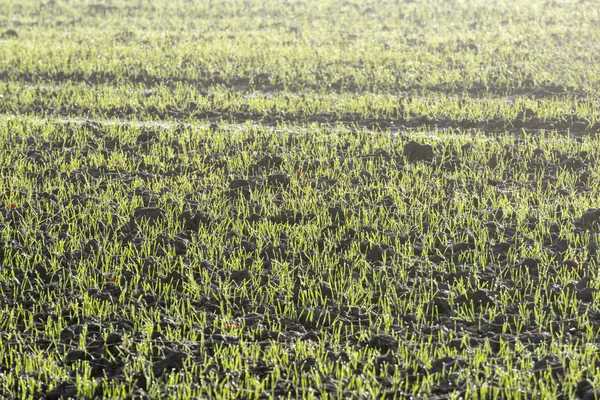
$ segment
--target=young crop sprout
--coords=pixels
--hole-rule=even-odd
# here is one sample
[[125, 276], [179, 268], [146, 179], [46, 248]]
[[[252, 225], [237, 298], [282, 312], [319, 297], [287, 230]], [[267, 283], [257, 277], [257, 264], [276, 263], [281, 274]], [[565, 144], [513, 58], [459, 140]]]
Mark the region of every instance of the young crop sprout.
[[573, 8], [562, 2], [501, 0], [496, 2], [335, 1], [187, 2], [180, 0], [105, 2], [83, 6], [73, 2], [25, 0], [0, 4], [0, 197], [0, 398], [270, 398], [596, 398], [598, 382], [591, 370], [600, 360], [597, 350], [598, 233], [600, 218], [598, 174], [600, 115], [597, 99], [600, 75], [593, 56], [599, 47], [595, 2], [580, 2]]

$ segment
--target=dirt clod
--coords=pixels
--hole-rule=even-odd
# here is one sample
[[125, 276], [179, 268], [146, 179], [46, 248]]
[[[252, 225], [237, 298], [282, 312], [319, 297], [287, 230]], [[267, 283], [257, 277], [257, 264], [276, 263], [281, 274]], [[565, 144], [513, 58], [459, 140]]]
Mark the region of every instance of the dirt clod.
[[404, 147], [403, 153], [406, 158], [411, 162], [426, 161], [430, 161], [434, 158], [433, 148], [430, 144], [422, 144], [415, 141], [409, 141]]

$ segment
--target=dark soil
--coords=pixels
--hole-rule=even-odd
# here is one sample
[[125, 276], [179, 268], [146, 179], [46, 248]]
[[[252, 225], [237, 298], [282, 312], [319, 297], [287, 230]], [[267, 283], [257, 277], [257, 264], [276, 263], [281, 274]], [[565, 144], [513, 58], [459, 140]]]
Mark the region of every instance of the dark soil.
[[[208, 121], [212, 123], [258, 123], [265, 126], [275, 127], [282, 124], [295, 124], [299, 125], [315, 123], [320, 125], [333, 127], [342, 125], [353, 128], [366, 128], [375, 132], [402, 132], [408, 129], [453, 129], [462, 131], [473, 130], [481, 130], [489, 134], [516, 133], [520, 134], [524, 131], [550, 130], [577, 135], [597, 135], [600, 130], [600, 122], [591, 123], [587, 118], [568, 113], [560, 118], [540, 118], [534, 115], [526, 118], [504, 119], [499, 118], [482, 120], [439, 118], [434, 118], [417, 115], [405, 115], [401, 112], [396, 114], [392, 113], [386, 118], [366, 118], [356, 114], [338, 115], [330, 113], [321, 113], [306, 115], [301, 112], [297, 113], [282, 112], [266, 109], [260, 112], [246, 111], [234, 111], [217, 107], [210, 111], [199, 111], [193, 103], [161, 108], [151, 106], [147, 108], [115, 107], [104, 109], [95, 109], [78, 106], [48, 108], [45, 100], [40, 100], [18, 110], [19, 114], [58, 119], [86, 118], [90, 115], [100, 115], [101, 119], [124, 120], [181, 121], [196, 119]], [[14, 107], [7, 104], [5, 109], [0, 103], [0, 113], [12, 113]]]
[[[78, 72], [35, 73], [21, 72], [14, 74], [0, 71], [0, 81], [21, 81], [29, 83], [47, 83], [62, 84], [66, 82], [78, 82], [93, 85], [112, 84], [116, 85], [130, 83], [140, 84], [148, 88], [159, 87], [173, 87], [178, 84], [184, 84], [205, 91], [217, 86], [240, 92], [253, 92], [257, 90], [263, 92], [278, 92], [282, 91], [302, 93], [311, 90], [334, 92], [361, 93], [370, 93], [379, 92], [411, 95], [418, 95], [428, 93], [467, 95], [472, 98], [496, 96], [523, 96], [537, 99], [552, 98], [563, 96], [575, 96], [582, 97], [587, 94], [584, 89], [555, 83], [542, 84], [531, 81], [519, 86], [509, 83], [505, 85], [495, 84], [474, 83], [468, 86], [452, 86], [445, 84], [427, 87], [420, 85], [398, 86], [397, 84], [385, 86], [358, 86], [351, 81], [347, 82], [341, 80], [332, 84], [321, 75], [317, 75], [317, 84], [307, 84], [308, 79], [301, 79], [294, 83], [284, 84], [277, 82], [277, 78], [267, 73], [255, 73], [249, 76], [238, 76], [227, 79], [223, 78], [218, 71], [200, 70], [200, 78], [185, 78], [177, 76], [157, 76], [149, 74], [147, 70], [142, 69], [118, 76], [110, 72], [98, 71], [90, 73]], [[3, 35], [8, 38], [19, 37], [14, 30], [7, 30]]]
[[[131, 141], [107, 134], [101, 125], [84, 125], [84, 139], [69, 135], [83, 128], [76, 124], [57, 124], [54, 139], [44, 139], [35, 133], [2, 145], [28, 166], [24, 171], [5, 164], [2, 175], [31, 182], [32, 193], [13, 193], [5, 188], [0, 254], [3, 258], [0, 305], [20, 311], [11, 331], [0, 332], [4, 346], [61, 357], [66, 372], [86, 363], [100, 387], [125, 380], [125, 367], [142, 356], [150, 368], [135, 374], [130, 395], [141, 399], [152, 381], [183, 370], [188, 362], [206, 365], [226, 379], [228, 372], [206, 356], [222, 348], [254, 343], [265, 349], [277, 342], [289, 350], [290, 358], [301, 373], [317, 372], [319, 360], [311, 357], [295, 360], [291, 345], [298, 340], [323, 343], [331, 363], [349, 363], [348, 354], [324, 340], [341, 326], [341, 340], [353, 349], [375, 350], [374, 366], [384, 397], [401, 398], [409, 395], [390, 387], [389, 378], [399, 371], [414, 385], [434, 374], [436, 384], [429, 394], [437, 398], [465, 391], [465, 382], [458, 379], [460, 370], [469, 366], [469, 359], [448, 355], [424, 364], [417, 361], [410, 365], [398, 358], [399, 335], [427, 336], [434, 347], [452, 330], [451, 346], [458, 350], [488, 348], [491, 356], [517, 343], [532, 351], [537, 345], [558, 340], [550, 332], [560, 332], [561, 344], [580, 345], [587, 329], [557, 306], [568, 299], [580, 315], [587, 315], [592, 332], [600, 329], [600, 314], [592, 311], [598, 244], [590, 240], [585, 252], [564, 236], [561, 226], [569, 226], [577, 239], [600, 227], [600, 211], [594, 207], [577, 214], [558, 208], [555, 221], [539, 221], [533, 203], [525, 222], [509, 208], [489, 209], [480, 195], [483, 190], [496, 190], [512, 202], [515, 189], [540, 190], [556, 199], [584, 196], [594, 190], [597, 154], [585, 152], [575, 143], [570, 152], [548, 151], [516, 138], [513, 145], [497, 148], [482, 165], [472, 156], [477, 144], [422, 143], [397, 137], [392, 148], [364, 150], [362, 146], [314, 149], [315, 160], [299, 158], [291, 133], [273, 144], [266, 137], [247, 135], [245, 143], [260, 143], [252, 154], [253, 162], [245, 175], [227, 162], [246, 146], [222, 134], [227, 146], [217, 151], [207, 142], [197, 146], [200, 164], [192, 169], [177, 138], [160, 130], [144, 130]], [[190, 330], [190, 326], [174, 321], [171, 304], [161, 296], [157, 286], [143, 291], [133, 283], [136, 277], [169, 286], [183, 300], [190, 279], [218, 288], [225, 282], [233, 287], [248, 285], [255, 291], [270, 284], [272, 270], [279, 262], [293, 265], [293, 291], [258, 305], [253, 298], [210, 291], [192, 305], [197, 313], [204, 313], [209, 323], [198, 328], [204, 340], [186, 344], [166, 340], [165, 332]], [[404, 171], [417, 163], [433, 169], [432, 179], [466, 168], [505, 168], [505, 177], [481, 182], [445, 180], [446, 197], [440, 203], [428, 204], [427, 194], [409, 190], [399, 202], [389, 195], [374, 202], [367, 191], [372, 180], [386, 182], [389, 169]], [[339, 260], [342, 273], [352, 274], [356, 261], [345, 257], [355, 248], [371, 270], [364, 278], [372, 288], [373, 298], [362, 300], [362, 306], [348, 306], [331, 283], [331, 275], [311, 268], [311, 258], [325, 254]], [[84, 297], [141, 310], [154, 309], [161, 317], [152, 334], [152, 355], [138, 355], [131, 342], [144, 335], [137, 323], [118, 312], [102, 320], [70, 306], [57, 313], [56, 304], [70, 305], [82, 302]], [[286, 233], [288, 227], [316, 225], [317, 214], [288, 208], [283, 199], [294, 192], [297, 178], [323, 193], [326, 224], [315, 237], [307, 237], [315, 249], [302, 251]], [[220, 252], [210, 260], [194, 258], [209, 251], [197, 251], [199, 231], [216, 231], [232, 221], [251, 225], [266, 222], [277, 225], [280, 236], [276, 243], [260, 241], [243, 231], [230, 230]], [[377, 212], [399, 222], [406, 217], [400, 207], [420, 201], [428, 205], [421, 226], [413, 226], [408, 232], [388, 232], [373, 224], [354, 229], [347, 221], [364, 212]], [[126, 245], [133, 251], [124, 266], [90, 288], [67, 285], [84, 265], [88, 274], [101, 276], [106, 270], [97, 260], [111, 242]], [[481, 222], [489, 238], [483, 246], [469, 229], [448, 230], [448, 225], [434, 223], [443, 211], [447, 222], [459, 215], [450, 200], [457, 191], [472, 197], [473, 213]], [[320, 168], [338, 164], [365, 171], [355, 177], [348, 193], [361, 193], [355, 203], [338, 204], [328, 200], [328, 190], [338, 186], [337, 178], [314, 176]], [[423, 288], [433, 294], [423, 305], [424, 318], [414, 309], [395, 309], [390, 334], [370, 325], [384, 313], [379, 299], [389, 296], [401, 299], [422, 296]], [[228, 177], [222, 187], [197, 180], [193, 190], [173, 200], [169, 187], [185, 174], [201, 174], [201, 170]], [[511, 257], [516, 250], [534, 243], [522, 230], [549, 223], [541, 242], [544, 258]], [[53, 386], [40, 376], [38, 398], [54, 399], [77, 397], [76, 387], [67, 381]], [[569, 369], [555, 355], [540, 356], [528, 372], [564, 377]], [[135, 161], [136, 168], [129, 170], [93, 164], [91, 157], [118, 151]], [[302, 396], [286, 375], [268, 388], [270, 394]], [[138, 206], [126, 210], [117, 206], [125, 199], [101, 200], [112, 184]], [[236, 336], [210, 322], [230, 312], [241, 332]], [[159, 164], [148, 163], [143, 157], [160, 146], [173, 154]], [[66, 325], [56, 338], [40, 339], [49, 320]], [[298, 312], [292, 319], [274, 320], [275, 310], [293, 303]], [[256, 193], [272, 193], [275, 214], [253, 200]], [[485, 254], [491, 262], [475, 269], [463, 261], [475, 254]], [[270, 377], [271, 367], [255, 359], [256, 365], [247, 373], [261, 377]], [[555, 177], [566, 169], [579, 178], [575, 186], [565, 186]], [[61, 170], [59, 161], [76, 158], [84, 162], [71, 172]], [[487, 310], [502, 302], [501, 295], [511, 299], [493, 319], [487, 319]], [[215, 213], [211, 205], [202, 203], [208, 194], [221, 201], [224, 213]], [[232, 271], [225, 261], [242, 253], [247, 263]], [[97, 207], [104, 217], [90, 225], [84, 215]], [[307, 307], [303, 301], [310, 292], [319, 297], [321, 307]], [[0, 365], [3, 374], [19, 373], [6, 357]], [[539, 300], [545, 302], [547, 319], [535, 318]], [[586, 398], [595, 393], [591, 385], [581, 384], [577, 390]], [[24, 267], [15, 261], [34, 254], [38, 261]], [[50, 251], [61, 241], [71, 244], [58, 256]], [[413, 261], [403, 272], [393, 265], [406, 265], [405, 256], [412, 253]], [[338, 155], [319, 161], [315, 156], [319, 150]], [[435, 243], [423, 243], [424, 233], [435, 233]], [[155, 227], [161, 231], [149, 244], [149, 229]], [[475, 321], [463, 318], [465, 309], [473, 310]], [[67, 184], [74, 192], [67, 196], [59, 189]], [[563, 283], [564, 269], [571, 271], [571, 281]], [[375, 163], [377, 176], [365, 170], [369, 164]], [[155, 187], [163, 181], [162, 190], [150, 190], [139, 182]], [[355, 374], [363, 374], [365, 366], [358, 362]], [[183, 269], [164, 269], [164, 265], [182, 265]], [[8, 204], [10, 198], [20, 198], [19, 204]], [[576, 261], [573, 251], [586, 255]], [[489, 376], [489, 385], [502, 384]], [[518, 173], [531, 179], [514, 180]], [[164, 231], [165, 223], [178, 228]], [[187, 272], [195, 265], [197, 276]], [[459, 281], [465, 292], [456, 292]], [[77, 209], [81, 215], [65, 213]]]

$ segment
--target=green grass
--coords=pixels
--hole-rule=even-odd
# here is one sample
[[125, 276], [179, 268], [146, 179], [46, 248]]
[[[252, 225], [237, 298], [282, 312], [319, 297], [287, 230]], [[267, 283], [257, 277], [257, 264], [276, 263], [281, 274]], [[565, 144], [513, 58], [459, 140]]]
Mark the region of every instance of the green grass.
[[[597, 226], [581, 220], [586, 210], [597, 207], [599, 195], [598, 92], [598, 9], [591, 1], [520, 2], [454, 1], [421, 2], [206, 1], [192, 7], [182, 1], [122, 1], [113, 9], [86, 2], [0, 2], [0, 34], [13, 28], [19, 36], [0, 38], [0, 309], [0, 397], [20, 399], [69, 396], [81, 398], [382, 398], [573, 398], [584, 380], [598, 388], [599, 338]], [[433, 159], [411, 162], [403, 150], [410, 140], [432, 145]], [[141, 218], [140, 207], [160, 208], [155, 217]], [[164, 367], [164, 358], [173, 353], [186, 356]], [[472, 301], [473, 295], [485, 298], [481, 307]]]

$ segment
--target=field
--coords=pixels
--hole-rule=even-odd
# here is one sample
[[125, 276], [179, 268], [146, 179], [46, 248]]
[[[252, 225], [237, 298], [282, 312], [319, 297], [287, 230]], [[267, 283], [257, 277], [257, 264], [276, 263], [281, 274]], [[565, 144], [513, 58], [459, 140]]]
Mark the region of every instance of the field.
[[540, 399], [600, 398], [600, 280], [599, 276], [600, 194], [600, 10], [595, 1], [576, 0], [345, 0], [126, 0], [103, 3], [61, 0], [0, 1], [0, 399], [206, 399], [337, 398]]

